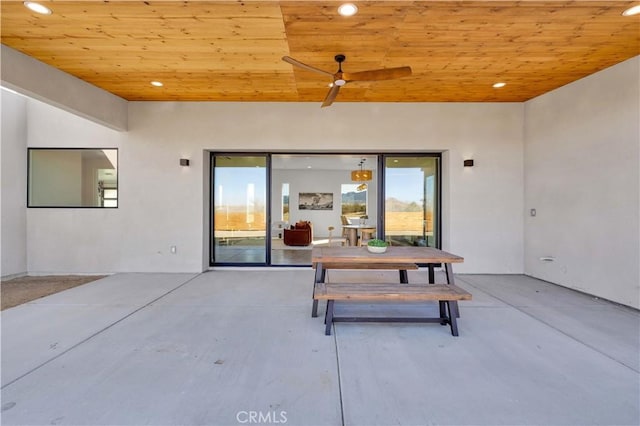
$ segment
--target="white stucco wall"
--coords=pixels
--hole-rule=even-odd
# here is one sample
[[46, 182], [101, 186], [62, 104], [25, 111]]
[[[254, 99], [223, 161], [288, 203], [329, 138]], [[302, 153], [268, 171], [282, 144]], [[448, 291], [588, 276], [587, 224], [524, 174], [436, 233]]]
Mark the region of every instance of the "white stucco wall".
[[14, 90], [22, 94], [68, 111], [74, 114], [111, 128], [118, 130], [127, 130], [127, 101], [80, 79], [35, 59], [3, 44], [0, 48], [0, 76], [3, 86]]
[[27, 169], [27, 117], [26, 113], [27, 99], [19, 95], [11, 93], [5, 90], [0, 90], [0, 98], [2, 122], [1, 127], [1, 143], [0, 147], [1, 169], [1, 266], [0, 275], [4, 277], [25, 274], [27, 269], [26, 207]]
[[[636, 57], [530, 101], [525, 104], [525, 174], [525, 272], [530, 275], [631, 306], [640, 307], [640, 90], [640, 58]], [[553, 262], [540, 261], [545, 256], [555, 257]], [[530, 208], [536, 208], [536, 217], [528, 216]]]
[[[191, 270], [196, 267], [195, 258], [202, 251], [197, 243], [208, 224], [195, 225], [202, 208], [202, 167], [202, 151], [208, 149], [220, 151], [304, 151], [353, 152], [408, 151], [412, 152], [447, 151], [443, 161], [444, 217], [443, 247], [465, 257], [465, 263], [456, 268], [461, 272], [522, 273], [523, 145], [523, 104], [392, 104], [338, 103], [324, 110], [314, 103], [207, 103], [132, 102], [130, 106], [129, 129], [121, 160], [122, 209], [134, 201], [139, 208], [128, 214], [129, 220], [154, 228], [150, 235], [145, 232], [134, 244], [145, 244], [138, 251], [165, 250], [171, 243], [186, 247], [182, 252], [186, 258], [176, 266]], [[182, 157], [194, 159], [190, 168], [180, 168], [177, 161]], [[463, 170], [463, 158], [476, 159], [476, 168]], [[170, 204], [166, 218], [156, 210], [163, 202]], [[146, 189], [151, 185], [163, 188], [162, 196]], [[134, 173], [132, 187], [125, 181], [125, 173]], [[152, 223], [147, 216], [149, 211], [156, 211]]]
[[[27, 209], [28, 270], [32, 272], [201, 271], [207, 263], [208, 251], [204, 246], [208, 230], [207, 199], [203, 178], [207, 174], [206, 150], [370, 152], [389, 151], [443, 151], [443, 248], [466, 257], [465, 263], [456, 268], [458, 272], [522, 273], [523, 229], [523, 105], [517, 104], [336, 104], [329, 109], [320, 109], [317, 104], [275, 103], [206, 103], [134, 102], [129, 105], [129, 132], [118, 133], [37, 101], [29, 101], [29, 147], [119, 147], [119, 208], [115, 210], [85, 209]], [[475, 158], [476, 168], [463, 169], [463, 158]], [[179, 158], [191, 158], [191, 167], [179, 167]], [[178, 247], [176, 255], [168, 253], [172, 244]]]
[[[27, 228], [28, 268], [29, 273], [73, 273], [116, 272], [122, 270], [128, 261], [122, 257], [127, 254], [123, 249], [130, 239], [134, 239], [135, 231], [119, 209], [47, 208], [26, 208]], [[72, 147], [120, 148], [125, 134], [105, 127], [36, 100], [29, 100], [27, 107], [28, 122], [27, 129], [29, 147]], [[6, 120], [3, 114], [3, 125]]]

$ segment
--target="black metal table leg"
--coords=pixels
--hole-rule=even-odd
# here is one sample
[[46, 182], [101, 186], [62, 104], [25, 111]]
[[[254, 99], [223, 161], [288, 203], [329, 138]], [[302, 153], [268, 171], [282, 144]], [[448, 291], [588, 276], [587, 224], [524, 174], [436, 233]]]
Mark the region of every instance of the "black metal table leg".
[[[450, 263], [445, 263], [445, 270], [447, 279], [447, 283], [450, 285], [454, 285], [455, 284], [454, 277], [452, 269], [452, 264]], [[455, 301], [450, 302], [455, 305], [456, 317], [456, 318], [460, 318], [460, 314], [458, 308], [458, 303], [459, 302]]]
[[407, 284], [408, 282], [408, 274], [407, 270], [399, 270], [399, 273], [400, 283], [404, 283]]

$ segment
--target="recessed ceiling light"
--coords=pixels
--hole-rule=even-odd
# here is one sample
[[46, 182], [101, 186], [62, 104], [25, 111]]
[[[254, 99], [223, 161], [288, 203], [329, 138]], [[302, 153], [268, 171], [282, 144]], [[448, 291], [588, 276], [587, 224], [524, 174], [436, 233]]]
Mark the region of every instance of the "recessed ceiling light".
[[338, 9], [338, 13], [342, 16], [351, 16], [355, 15], [358, 11], [358, 9], [354, 4], [350, 3], [346, 3], [341, 5]]
[[637, 5], [625, 10], [622, 14], [624, 16], [631, 16], [635, 15], [640, 14], [640, 5]]
[[41, 4], [35, 2], [27, 1], [26, 1], [22, 4], [26, 7], [32, 11], [41, 14], [45, 15], [49, 15], [53, 12], [49, 8]]
[[493, 88], [501, 88], [507, 85], [505, 84], [507, 83], [502, 82], [498, 82], [492, 85]]
[[156, 87], [162, 87], [163, 85], [163, 83], [158, 81], [151, 81], [150, 84]]

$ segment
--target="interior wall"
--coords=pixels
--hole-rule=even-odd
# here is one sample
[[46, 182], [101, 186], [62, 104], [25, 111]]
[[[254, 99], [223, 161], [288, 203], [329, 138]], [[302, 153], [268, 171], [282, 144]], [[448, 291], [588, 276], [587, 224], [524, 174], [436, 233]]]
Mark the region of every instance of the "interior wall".
[[0, 276], [5, 277], [25, 274], [27, 270], [26, 206], [27, 154], [27, 101], [25, 97], [0, 89], [1, 142], [0, 156], [1, 166], [1, 267]]
[[[640, 160], [640, 56], [527, 102], [525, 106], [525, 195], [525, 272], [530, 275], [634, 307], [640, 307]], [[530, 216], [530, 209], [536, 209], [536, 217]]]
[[[272, 212], [274, 222], [280, 220], [280, 216], [276, 216], [282, 213], [282, 194], [281, 189], [283, 183], [289, 183], [290, 197], [290, 216], [289, 225], [301, 220], [311, 221], [313, 225], [314, 238], [326, 238], [328, 234], [328, 226], [335, 226], [333, 236], [340, 236], [342, 232], [341, 213], [341, 184], [352, 184], [350, 171], [342, 170], [273, 170], [272, 179], [273, 196], [272, 201]], [[298, 210], [299, 192], [321, 192], [333, 194], [333, 210], [328, 211], [320, 210]], [[374, 178], [369, 184], [367, 203], [368, 219], [367, 224], [375, 224], [377, 216], [377, 200], [376, 187], [377, 173], [374, 172]]]

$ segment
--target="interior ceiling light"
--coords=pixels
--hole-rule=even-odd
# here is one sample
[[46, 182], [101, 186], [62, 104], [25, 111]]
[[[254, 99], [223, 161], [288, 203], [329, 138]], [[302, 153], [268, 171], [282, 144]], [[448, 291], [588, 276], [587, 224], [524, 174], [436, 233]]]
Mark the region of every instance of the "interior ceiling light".
[[26, 7], [32, 11], [41, 14], [46, 15], [50, 15], [52, 12], [52, 10], [45, 6], [41, 4], [34, 2], [28, 1], [26, 1], [22, 4]]
[[492, 85], [493, 88], [501, 88], [507, 85], [505, 84], [507, 83], [502, 82], [498, 82]]
[[150, 84], [156, 87], [162, 87], [163, 85], [163, 83], [158, 81], [152, 81]]
[[338, 9], [338, 13], [342, 16], [351, 16], [355, 15], [358, 11], [358, 9], [355, 4], [350, 3], [346, 3], [341, 5]]
[[351, 172], [351, 177], [352, 181], [358, 182], [362, 182], [369, 181], [372, 179], [372, 170], [364, 170], [363, 168], [363, 164], [367, 160], [363, 158], [360, 162], [359, 164], [360, 168], [359, 170], [355, 170]]
[[635, 15], [640, 14], [640, 5], [637, 5], [625, 10], [622, 14], [624, 16], [631, 16]]

